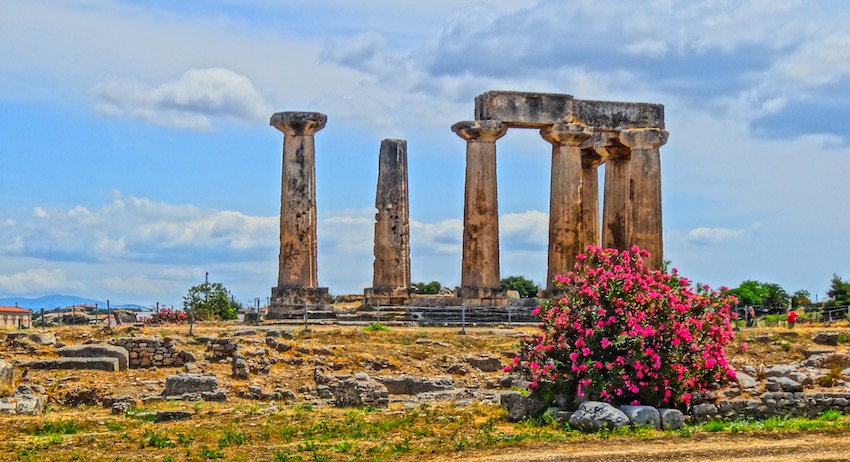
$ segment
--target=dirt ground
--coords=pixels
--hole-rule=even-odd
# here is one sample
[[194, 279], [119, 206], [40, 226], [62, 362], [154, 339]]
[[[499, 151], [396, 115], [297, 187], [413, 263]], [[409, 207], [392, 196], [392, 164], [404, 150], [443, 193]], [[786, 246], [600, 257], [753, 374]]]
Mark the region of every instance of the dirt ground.
[[631, 438], [621, 438], [607, 441], [593, 442], [584, 441], [578, 444], [562, 445], [547, 445], [531, 448], [508, 448], [492, 454], [464, 454], [448, 460], [457, 460], [481, 462], [550, 462], [560, 461], [583, 462], [662, 462], [666, 461], [687, 462], [711, 461], [718, 462], [739, 462], [743, 460], [754, 462], [811, 462], [850, 461], [850, 434], [845, 431], [787, 432], [773, 432], [701, 434], [685, 438], [672, 436], [648, 440]]
[[[204, 366], [206, 372], [214, 373], [229, 397], [226, 403], [158, 403], [142, 410], [179, 409], [195, 411], [192, 421], [158, 424], [112, 415], [97, 403], [105, 396], [118, 393], [141, 395], [161, 392], [165, 376], [178, 372], [179, 368], [135, 369], [114, 373], [95, 371], [28, 371], [20, 382], [45, 386], [51, 403], [45, 416], [27, 417], [0, 416], [0, 460], [331, 460], [461, 460], [503, 462], [524, 461], [741, 461], [850, 461], [850, 430], [789, 431], [698, 432], [686, 437], [664, 432], [638, 436], [585, 437], [560, 441], [557, 429], [541, 429], [525, 424], [509, 424], [498, 407], [448, 403], [414, 406], [395, 403], [390, 410], [377, 412], [340, 410], [304, 400], [315, 383], [312, 374], [317, 365], [336, 375], [366, 371], [372, 375], [446, 376], [449, 367], [464, 363], [468, 355], [498, 357], [507, 365], [523, 332], [533, 332], [535, 327], [473, 328], [461, 336], [456, 328], [425, 328], [394, 326], [385, 331], [368, 331], [362, 326], [314, 326], [306, 333], [301, 326], [277, 326], [293, 331], [292, 350], [272, 353], [279, 360], [268, 375], [252, 375], [250, 380], [232, 379], [229, 364], [216, 362]], [[806, 349], [821, 348], [810, 341], [816, 331], [848, 331], [846, 325], [829, 327], [759, 328], [740, 331], [727, 353], [734, 367], [782, 364], [802, 360]], [[196, 336], [237, 338], [243, 352], [264, 347], [264, 331], [233, 336], [247, 326], [235, 324], [202, 324], [195, 329], [196, 338], [186, 337], [187, 326], [131, 327], [109, 330], [99, 327], [66, 327], [51, 330], [67, 345], [130, 335], [172, 336], [179, 347], [203, 359], [205, 347]], [[278, 386], [296, 392], [299, 398], [274, 410], [274, 403], [252, 401], [237, 396], [251, 384], [258, 384], [268, 391]], [[469, 369], [466, 373], [453, 375], [456, 387], [494, 391], [501, 373]], [[0, 349], [0, 359], [8, 361], [55, 357], [51, 347]], [[61, 421], [79, 421], [82, 426], [72, 434], [46, 434], [40, 430]], [[356, 419], [366, 436], [349, 432]], [[161, 447], [151, 442], [151, 434], [162, 439]], [[313, 351], [320, 348], [328, 352], [317, 356]], [[847, 353], [846, 344], [835, 348]]]

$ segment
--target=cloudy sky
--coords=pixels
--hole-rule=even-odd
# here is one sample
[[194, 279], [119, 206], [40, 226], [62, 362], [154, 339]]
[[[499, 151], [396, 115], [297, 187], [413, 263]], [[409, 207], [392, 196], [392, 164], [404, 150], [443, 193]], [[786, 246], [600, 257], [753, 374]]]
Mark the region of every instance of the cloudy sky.
[[[373, 222], [378, 148], [382, 138], [408, 139], [413, 280], [459, 284], [465, 142], [450, 131], [452, 123], [473, 118], [473, 96], [492, 89], [568, 93], [579, 98], [663, 103], [671, 139], [662, 149], [665, 256], [691, 280], [735, 287], [745, 278], [778, 283], [790, 292], [805, 288], [823, 299], [833, 272], [850, 278], [850, 184], [850, 9], [844, 1], [762, 0], [522, 0], [401, 2], [393, 0], [206, 0], [202, 1], [0, 0], [0, 296], [35, 296], [62, 293], [126, 303], [175, 303], [208, 272], [242, 300], [267, 297], [276, 280], [282, 134], [267, 124], [275, 111], [308, 110], [328, 114], [328, 126], [316, 135], [320, 284], [335, 294], [360, 292], [371, 284]], [[502, 276], [521, 274], [542, 283], [545, 276], [550, 146], [535, 131], [511, 130], [498, 144]]]

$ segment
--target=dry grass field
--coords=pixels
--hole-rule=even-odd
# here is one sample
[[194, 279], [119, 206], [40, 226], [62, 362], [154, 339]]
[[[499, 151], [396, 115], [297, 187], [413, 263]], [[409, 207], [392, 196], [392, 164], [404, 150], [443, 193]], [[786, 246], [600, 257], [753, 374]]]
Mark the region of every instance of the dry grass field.
[[[293, 349], [275, 355], [278, 360], [267, 375], [252, 375], [248, 381], [231, 378], [231, 365], [217, 362], [204, 366], [206, 372], [214, 373], [228, 396], [227, 402], [167, 401], [140, 403], [126, 415], [116, 415], [98, 404], [103, 397], [112, 394], [151, 395], [163, 391], [162, 380], [179, 368], [135, 369], [120, 372], [28, 370], [21, 383], [40, 384], [46, 388], [50, 402], [44, 416], [28, 417], [0, 415], [0, 460], [176, 461], [181, 460], [288, 461], [354, 460], [605, 461], [685, 461], [690, 460], [815, 461], [850, 460], [850, 418], [834, 414], [818, 419], [773, 419], [763, 422], [693, 424], [678, 432], [631, 429], [587, 436], [549, 422], [507, 422], [505, 411], [487, 400], [417, 401], [392, 395], [389, 409], [337, 408], [310, 397], [316, 365], [338, 375], [365, 371], [371, 375], [445, 376], [450, 365], [462, 364], [468, 355], [496, 356], [507, 363], [522, 333], [535, 328], [472, 328], [461, 336], [456, 328], [422, 328], [390, 326], [388, 330], [369, 330], [361, 326], [312, 326], [309, 331], [291, 325]], [[734, 366], [788, 363], [802, 359], [814, 333], [823, 330], [847, 330], [846, 325], [827, 328], [800, 326], [791, 334], [781, 328], [756, 328], [740, 332], [728, 353]], [[99, 327], [66, 327], [52, 330], [68, 345], [130, 335], [157, 335], [174, 337], [179, 347], [203, 359], [205, 346], [186, 335], [188, 326], [126, 327], [110, 330]], [[471, 368], [467, 373], [454, 375], [455, 387], [496, 393], [500, 372], [486, 373]], [[279, 387], [295, 392], [296, 400], [273, 402], [247, 399], [239, 396], [252, 383], [269, 390]], [[0, 348], [0, 359], [10, 361], [52, 357], [51, 346], [33, 349]], [[229, 337], [246, 326], [235, 324], [203, 324], [196, 327], [195, 336]], [[190, 420], [156, 423], [146, 411], [176, 410], [193, 412]], [[243, 351], [263, 347], [263, 331], [236, 336]], [[749, 343], [746, 352], [739, 346], [742, 341]]]

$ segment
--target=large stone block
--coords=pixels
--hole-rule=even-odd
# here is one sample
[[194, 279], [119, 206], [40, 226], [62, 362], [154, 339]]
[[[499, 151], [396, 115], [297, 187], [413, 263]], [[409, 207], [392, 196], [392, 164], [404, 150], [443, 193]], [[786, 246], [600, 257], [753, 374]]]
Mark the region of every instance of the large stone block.
[[127, 370], [129, 362], [129, 354], [128, 350], [122, 347], [118, 346], [103, 344], [86, 344], [82, 345], [67, 346], [60, 348], [56, 351], [59, 356], [66, 357], [95, 358], [109, 357], [117, 359], [119, 370]]
[[164, 396], [179, 396], [185, 394], [198, 394], [206, 392], [212, 392], [218, 389], [218, 382], [215, 375], [211, 375], [191, 374], [184, 374], [170, 375], [166, 377], [166, 386], [165, 391], [161, 394]]
[[660, 104], [581, 100], [575, 100], [573, 107], [574, 116], [577, 121], [591, 127], [596, 130], [617, 131], [635, 128], [664, 128], [664, 106]]
[[11, 393], [14, 386], [14, 379], [13, 366], [3, 361], [0, 361], [0, 396], [5, 396]]
[[656, 429], [660, 429], [662, 423], [660, 414], [658, 410], [651, 406], [633, 405], [625, 405], [618, 408], [628, 417], [631, 425], [638, 426], [650, 426]]
[[547, 407], [545, 403], [533, 395], [523, 396], [521, 393], [514, 391], [500, 393], [499, 398], [500, 405], [508, 411], [508, 420], [512, 422], [516, 422], [529, 417], [536, 417], [542, 413]]
[[119, 370], [119, 364], [118, 359], [109, 357], [89, 358], [68, 357], [68, 358], [29, 361], [24, 363], [25, 366], [34, 369], [59, 370], [98, 370], [114, 372]]
[[595, 432], [605, 428], [611, 429], [623, 427], [629, 424], [629, 418], [620, 410], [607, 403], [591, 401], [584, 401], [572, 415], [569, 422], [571, 427], [586, 432]]
[[368, 406], [380, 408], [384, 408], [388, 406], [389, 401], [388, 397], [389, 393], [387, 387], [380, 383], [372, 379], [366, 373], [358, 373], [352, 378], [341, 380], [336, 387], [332, 389], [336, 405], [342, 407], [355, 406], [353, 407]]
[[385, 377], [375, 377], [376, 381], [382, 383], [387, 389], [390, 394], [397, 394], [414, 395], [422, 393], [440, 390], [449, 390], [454, 389], [454, 380], [452, 377], [432, 378], [422, 377], [400, 376], [396, 377], [390, 376]]
[[519, 127], [538, 128], [560, 122], [571, 112], [573, 105], [573, 99], [572, 95], [507, 91], [491, 91], [478, 95], [475, 99], [475, 120], [498, 120], [509, 127]]

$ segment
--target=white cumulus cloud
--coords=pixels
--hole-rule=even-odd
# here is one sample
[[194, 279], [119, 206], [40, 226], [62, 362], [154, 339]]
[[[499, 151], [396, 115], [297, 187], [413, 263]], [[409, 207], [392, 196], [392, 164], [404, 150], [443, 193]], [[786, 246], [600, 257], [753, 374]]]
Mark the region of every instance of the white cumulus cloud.
[[51, 270], [43, 268], [33, 268], [21, 272], [10, 274], [0, 274], [0, 291], [8, 293], [24, 294], [67, 290], [71, 291], [78, 290], [82, 290], [86, 287], [81, 282], [69, 280], [63, 270], [57, 269]]
[[145, 121], [152, 124], [205, 131], [213, 129], [211, 118], [228, 118], [256, 124], [271, 115], [270, 106], [248, 78], [225, 68], [189, 69], [178, 79], [153, 86], [128, 79], [111, 77], [92, 87], [90, 91], [95, 109], [104, 116], [125, 116]]

